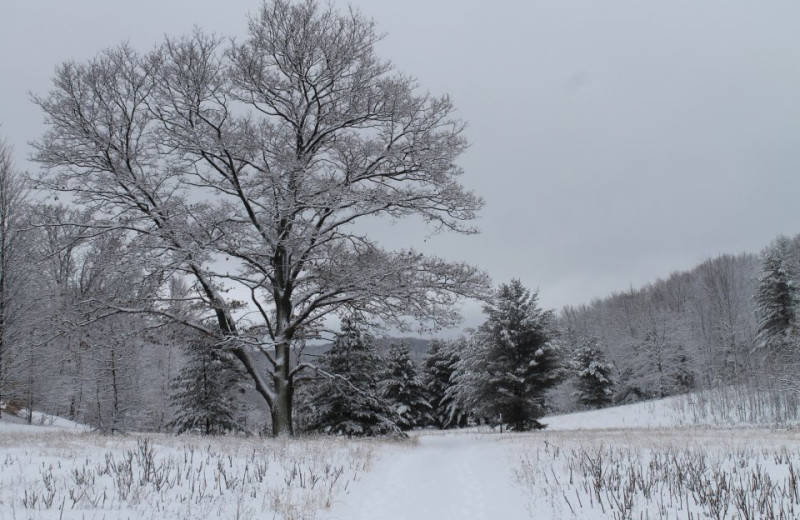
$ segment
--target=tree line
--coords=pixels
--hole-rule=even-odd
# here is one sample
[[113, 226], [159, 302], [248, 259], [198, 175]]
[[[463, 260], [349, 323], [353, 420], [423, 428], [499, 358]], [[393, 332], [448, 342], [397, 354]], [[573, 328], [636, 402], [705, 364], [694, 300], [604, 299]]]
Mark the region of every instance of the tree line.
[[641, 288], [613, 294], [609, 297], [583, 306], [565, 308], [561, 315], [561, 327], [568, 341], [573, 344], [588, 336], [596, 337], [604, 352], [617, 368], [621, 384], [617, 390], [616, 400], [622, 402], [647, 398], [665, 397], [695, 389], [743, 382], [758, 362], [751, 354], [758, 327], [754, 295], [756, 289], [759, 260], [755, 254], [725, 255], [704, 262], [690, 271], [677, 273]]
[[[615, 294], [587, 305], [564, 308], [560, 316], [560, 329], [566, 342], [574, 348], [590, 338], [613, 366], [617, 382], [612, 401], [619, 403], [670, 396], [700, 389], [735, 387], [796, 397], [798, 387], [789, 373], [797, 367], [798, 347], [795, 318], [797, 303], [793, 292], [800, 282], [797, 245], [800, 238], [779, 237], [759, 254], [722, 255], [705, 261], [690, 271], [679, 272], [641, 288]], [[574, 409], [575, 403], [569, 397], [570, 388], [564, 388], [557, 400], [564, 411]]]
[[536, 294], [529, 291], [517, 279], [500, 286], [485, 306], [486, 321], [462, 339], [448, 342], [434, 341], [420, 368], [411, 361], [408, 348], [401, 344], [392, 346], [383, 360], [379, 357], [370, 334], [351, 321], [345, 321], [341, 334], [319, 364], [321, 374], [311, 380], [301, 399], [301, 424], [305, 430], [349, 435], [390, 434], [421, 427], [451, 428], [482, 423], [507, 426], [517, 431], [543, 427], [538, 420], [546, 413], [546, 392], [563, 380], [568, 371], [569, 361], [557, 337], [553, 313], [539, 308]]

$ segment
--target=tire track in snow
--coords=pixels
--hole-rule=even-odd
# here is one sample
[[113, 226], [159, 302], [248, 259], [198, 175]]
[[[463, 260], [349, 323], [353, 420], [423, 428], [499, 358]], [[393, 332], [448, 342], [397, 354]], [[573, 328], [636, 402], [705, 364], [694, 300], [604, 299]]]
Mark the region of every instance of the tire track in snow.
[[391, 450], [378, 461], [372, 471], [366, 475], [323, 517], [329, 520], [479, 520], [498, 518], [505, 520], [530, 519], [524, 498], [512, 479], [509, 443], [503, 442], [503, 437], [496, 435], [452, 434], [448, 435], [421, 435], [418, 445], [405, 449]]

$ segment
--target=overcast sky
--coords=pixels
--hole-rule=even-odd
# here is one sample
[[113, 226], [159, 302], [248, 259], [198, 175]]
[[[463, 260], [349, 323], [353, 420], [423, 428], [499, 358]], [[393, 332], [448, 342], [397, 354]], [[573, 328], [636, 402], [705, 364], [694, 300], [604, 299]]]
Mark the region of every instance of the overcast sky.
[[[800, 1], [674, 0], [646, 1], [589, 0], [549, 1], [363, 0], [354, 3], [388, 34], [378, 52], [435, 94], [449, 93], [469, 127], [471, 147], [460, 162], [466, 171], [464, 182], [487, 200], [479, 224], [481, 235], [469, 237], [436, 236], [423, 243], [424, 231], [409, 225], [386, 227], [386, 243], [392, 246], [410, 246], [479, 265], [498, 283], [517, 277], [532, 288], [539, 287], [543, 305], [552, 309], [579, 303], [652, 281], [724, 252], [757, 252], [778, 234], [800, 233]], [[222, 35], [244, 35], [247, 17], [260, 4], [255, 0], [143, 0], [123, 2], [108, 0], [1, 0], [0, 7], [0, 131], [15, 146], [18, 160], [27, 168], [28, 142], [42, 133], [41, 114], [29, 100], [28, 91], [46, 93], [54, 67], [63, 60], [86, 60], [102, 49], [128, 39], [139, 50], [148, 50], [165, 34], [186, 34], [196, 25]], [[468, 324], [474, 325], [478, 311], [468, 309]]]

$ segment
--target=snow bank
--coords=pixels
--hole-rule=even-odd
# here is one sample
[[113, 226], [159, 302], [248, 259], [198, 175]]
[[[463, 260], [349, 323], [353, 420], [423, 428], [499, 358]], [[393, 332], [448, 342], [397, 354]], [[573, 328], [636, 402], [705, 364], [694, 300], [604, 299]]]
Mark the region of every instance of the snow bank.
[[778, 394], [741, 388], [730, 387], [698, 392], [656, 400], [569, 414], [546, 417], [541, 421], [548, 425], [548, 430], [569, 430], [667, 428], [696, 426], [726, 428], [783, 428], [797, 426], [800, 412], [800, 397], [789, 392]]
[[541, 421], [546, 424], [549, 431], [568, 430], [604, 429], [634, 428], [638, 429], [686, 426], [689, 422], [679, 406], [681, 397], [673, 397], [664, 399], [602, 409], [548, 417]]
[[0, 420], [0, 433], [9, 432], [25, 433], [63, 431], [70, 431], [77, 432], [88, 431], [88, 427], [84, 425], [59, 417], [38, 412], [33, 412], [32, 420], [32, 424], [28, 424], [26, 417], [27, 412], [23, 411], [20, 416], [4, 413]]

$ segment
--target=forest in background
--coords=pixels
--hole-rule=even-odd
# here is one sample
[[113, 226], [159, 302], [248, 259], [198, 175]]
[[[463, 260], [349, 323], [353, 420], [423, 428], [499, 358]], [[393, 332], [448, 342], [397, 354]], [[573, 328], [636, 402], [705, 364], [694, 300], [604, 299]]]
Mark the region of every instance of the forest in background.
[[695, 389], [746, 383], [760, 372], [763, 360], [754, 350], [758, 327], [755, 294], [760, 273], [760, 258], [755, 254], [726, 255], [705, 261], [690, 271], [678, 272], [640, 288], [616, 293], [585, 305], [565, 307], [561, 312], [559, 323], [565, 341], [575, 348], [583, 337], [593, 336], [598, 339], [602, 349], [615, 366], [619, 383], [615, 391], [615, 402], [626, 402], [674, 395]]
[[[64, 206], [31, 202], [20, 188], [8, 203], [4, 223], [2, 295], [3, 323], [2, 374], [3, 402], [6, 410], [41, 410], [88, 424], [102, 431], [174, 431], [180, 406], [174, 399], [181, 388], [176, 383], [191, 365], [193, 348], [205, 341], [199, 331], [146, 314], [108, 313], [101, 302], [139, 298], [142, 293], [165, 281], [149, 279], [134, 250], [125, 249], [125, 242], [112, 234], [74, 239], [83, 232], [75, 223], [81, 214]], [[789, 264], [797, 265], [798, 240], [780, 239], [759, 254], [722, 255], [704, 262], [688, 272], [678, 272], [646, 286], [614, 294], [585, 305], [563, 308], [553, 323], [571, 369], [546, 396], [548, 411], [567, 412], [596, 406], [579, 400], [575, 355], [589, 339], [611, 366], [608, 404], [626, 403], [712, 388], [735, 386], [797, 392], [790, 372], [795, 363], [789, 356], [770, 360], [770, 349], [760, 348], [758, 288], [765, 277], [763, 263], [779, 251], [787, 260], [789, 278], [798, 275]], [[270, 419], [253, 403], [257, 397], [240, 372], [238, 379], [228, 383], [228, 410], [240, 431], [267, 432]], [[418, 380], [431, 387], [430, 340], [377, 338], [373, 372], [378, 375], [392, 344], [410, 343]], [[190, 288], [176, 277], [168, 282], [173, 312], [188, 315], [198, 311], [192, 303], [183, 301]], [[468, 349], [469, 337], [458, 340], [433, 341], [434, 349], [455, 352]], [[330, 347], [308, 347], [305, 351], [320, 359]], [[438, 426], [465, 424], [444, 419], [448, 412], [439, 411]], [[431, 418], [438, 401], [428, 395]], [[219, 362], [213, 356], [200, 363]], [[796, 287], [791, 279], [786, 287]]]

